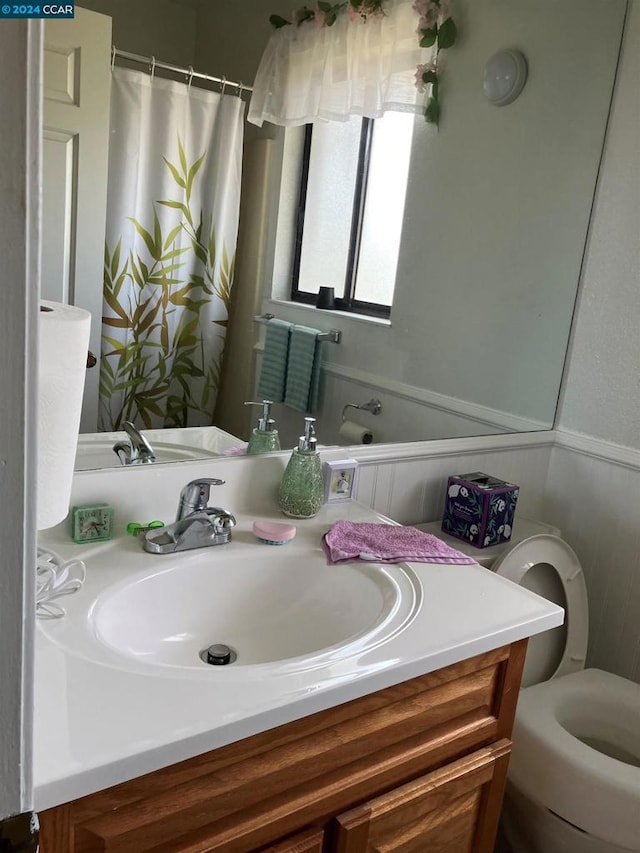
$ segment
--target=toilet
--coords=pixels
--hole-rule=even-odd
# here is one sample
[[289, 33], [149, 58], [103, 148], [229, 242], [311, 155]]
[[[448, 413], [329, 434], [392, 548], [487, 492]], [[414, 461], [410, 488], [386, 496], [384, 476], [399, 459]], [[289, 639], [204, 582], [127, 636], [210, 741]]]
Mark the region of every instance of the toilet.
[[513, 747], [503, 814], [503, 831], [514, 853], [627, 853], [640, 850], [640, 685], [601, 670], [584, 668], [588, 636], [587, 594], [582, 570], [573, 550], [558, 536], [545, 533], [524, 538], [492, 560], [491, 570], [565, 607], [565, 625], [530, 638], [513, 733]]

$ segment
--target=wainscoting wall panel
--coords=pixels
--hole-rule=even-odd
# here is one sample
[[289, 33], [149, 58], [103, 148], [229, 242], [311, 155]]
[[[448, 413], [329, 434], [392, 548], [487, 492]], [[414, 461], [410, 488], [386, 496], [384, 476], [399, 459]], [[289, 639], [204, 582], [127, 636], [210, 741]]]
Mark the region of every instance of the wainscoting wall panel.
[[[541, 519], [545, 484], [553, 433], [548, 433], [469, 439], [465, 442], [441, 442], [443, 450], [433, 455], [399, 456], [394, 459], [368, 459], [364, 450], [359, 454], [361, 466], [357, 498], [377, 511], [405, 524], [436, 520], [441, 517], [447, 479], [448, 475], [480, 471], [521, 485], [517, 511], [524, 516]], [[402, 453], [402, 444], [397, 448]]]
[[585, 572], [589, 597], [590, 629], [588, 664], [640, 682], [640, 452], [598, 440], [559, 431], [551, 455], [542, 520], [553, 523], [561, 528], [563, 537], [576, 551]]

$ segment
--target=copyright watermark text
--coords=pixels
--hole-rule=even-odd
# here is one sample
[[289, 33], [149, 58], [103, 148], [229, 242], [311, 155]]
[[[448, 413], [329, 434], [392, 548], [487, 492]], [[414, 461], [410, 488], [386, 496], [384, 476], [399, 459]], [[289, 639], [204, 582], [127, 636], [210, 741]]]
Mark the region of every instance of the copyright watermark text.
[[74, 18], [74, 2], [60, 3], [35, 3], [31, 4], [17, 3], [0, 3], [0, 19], [37, 18]]

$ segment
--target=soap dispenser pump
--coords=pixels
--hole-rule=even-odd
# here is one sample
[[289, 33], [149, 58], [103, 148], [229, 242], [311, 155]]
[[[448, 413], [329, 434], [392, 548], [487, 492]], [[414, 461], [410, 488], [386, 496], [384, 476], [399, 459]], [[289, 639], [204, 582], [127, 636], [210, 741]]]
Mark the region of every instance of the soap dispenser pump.
[[317, 515], [324, 501], [324, 481], [321, 460], [316, 446], [317, 442], [314, 428], [315, 418], [306, 417], [304, 435], [299, 438], [298, 446], [294, 448], [280, 484], [278, 500], [280, 508], [285, 515], [297, 518], [310, 518]]
[[257, 406], [262, 406], [262, 415], [259, 419], [257, 427], [253, 429], [248, 443], [247, 452], [248, 455], [254, 455], [281, 450], [278, 432], [275, 428], [275, 422], [271, 416], [271, 411], [272, 401], [266, 400], [260, 402], [248, 401], [244, 405]]

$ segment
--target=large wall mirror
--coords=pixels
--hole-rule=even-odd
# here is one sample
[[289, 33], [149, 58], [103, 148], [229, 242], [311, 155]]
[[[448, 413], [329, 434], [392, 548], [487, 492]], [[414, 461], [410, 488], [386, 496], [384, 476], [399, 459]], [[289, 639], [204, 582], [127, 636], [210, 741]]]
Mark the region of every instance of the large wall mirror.
[[[437, 131], [416, 116], [410, 144], [410, 160], [391, 319], [356, 317], [290, 302], [291, 234], [299, 173], [296, 133], [265, 125], [260, 131], [248, 125], [245, 138], [245, 167], [236, 285], [250, 290], [230, 341], [239, 376], [225, 388], [225, 410], [216, 426], [226, 434], [246, 439], [251, 423], [242, 400], [252, 398], [264, 327], [252, 318], [265, 312], [298, 324], [342, 331], [341, 344], [324, 343], [322, 405], [317, 415], [320, 442], [339, 444], [343, 406], [380, 399], [380, 415], [349, 409], [350, 416], [369, 429], [378, 443], [552, 429], [579, 283], [626, 14], [625, 0], [546, 0], [455, 0], [453, 7], [461, 34], [457, 46], [448, 53], [441, 85], [442, 119]], [[119, 48], [235, 80], [251, 81], [270, 31], [269, 14], [289, 11], [275, 0], [80, 0], [79, 5], [113, 18], [113, 41]], [[486, 61], [501, 48], [519, 49], [527, 59], [528, 81], [518, 100], [505, 106], [491, 105], [482, 92]], [[292, 446], [300, 430], [302, 414], [275, 406], [283, 448]], [[226, 438], [210, 452], [222, 452], [234, 443]], [[172, 431], [171, 443], [180, 444], [179, 431]]]

